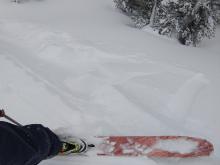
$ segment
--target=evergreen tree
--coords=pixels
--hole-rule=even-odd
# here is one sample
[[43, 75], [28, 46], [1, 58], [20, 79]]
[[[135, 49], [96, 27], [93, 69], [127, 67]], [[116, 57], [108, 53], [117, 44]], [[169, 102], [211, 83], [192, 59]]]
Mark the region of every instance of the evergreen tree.
[[114, 0], [115, 4], [116, 2], [116, 7], [126, 14], [130, 16], [134, 22], [136, 26], [140, 28], [150, 23], [151, 14], [154, 6], [154, 1], [152, 0]]
[[215, 14], [214, 15], [216, 22], [220, 24], [220, 0], [211, 0], [211, 5]]
[[215, 32], [215, 28], [216, 20], [220, 22], [220, 12], [218, 13], [220, 10], [220, 0], [114, 0], [118, 8], [125, 13], [131, 17], [135, 23], [137, 27], [142, 27], [149, 24], [153, 28], [158, 30], [159, 34], [164, 35], [177, 37], [180, 42], [185, 45], [198, 45], [204, 37], [210, 38], [214, 36]]
[[183, 24], [179, 32], [179, 40], [182, 44], [189, 45], [193, 45], [195, 46], [201, 42], [203, 38], [211, 38], [215, 36], [215, 25], [214, 14], [211, 7], [211, 1], [209, 0], [198, 0], [193, 8], [193, 10], [191, 11], [189, 16], [185, 17], [185, 19], [183, 19]]
[[215, 30], [215, 23], [212, 10], [211, 8], [210, 1], [206, 0], [197, 0], [199, 1], [191, 0], [161, 0], [160, 4], [158, 5], [156, 17], [156, 21], [155, 28], [159, 30], [159, 34], [171, 36], [171, 35], [175, 35], [182, 44], [187, 45], [192, 45], [196, 46], [204, 37], [210, 38], [214, 36]]

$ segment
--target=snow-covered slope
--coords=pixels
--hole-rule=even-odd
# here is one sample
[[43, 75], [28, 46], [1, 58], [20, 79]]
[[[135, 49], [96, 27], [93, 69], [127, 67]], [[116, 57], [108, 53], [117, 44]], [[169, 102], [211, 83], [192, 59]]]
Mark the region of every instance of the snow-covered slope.
[[6, 0], [1, 0], [0, 5], [0, 97], [2, 107], [8, 109], [7, 113], [23, 123], [41, 123], [53, 129], [57, 129], [62, 127], [78, 136], [115, 135], [187, 135], [207, 138], [215, 144], [215, 152], [212, 157], [192, 160], [165, 161], [157, 160], [150, 160], [146, 158], [116, 158], [70, 157], [66, 158], [60, 157], [42, 162], [41, 165], [60, 164], [83, 164], [105, 164], [109, 165], [116, 164], [168, 164], [213, 165], [219, 163], [220, 151], [219, 113], [220, 83], [220, 50], [219, 46], [220, 36], [220, 30], [217, 29], [216, 38], [211, 41], [204, 41], [199, 48], [186, 47], [179, 45], [176, 41], [155, 35], [145, 30], [140, 30], [133, 28], [131, 21], [116, 10], [111, 0], [82, 0], [78, 1], [70, 0], [59, 0], [31, 1], [21, 4], [16, 4]]

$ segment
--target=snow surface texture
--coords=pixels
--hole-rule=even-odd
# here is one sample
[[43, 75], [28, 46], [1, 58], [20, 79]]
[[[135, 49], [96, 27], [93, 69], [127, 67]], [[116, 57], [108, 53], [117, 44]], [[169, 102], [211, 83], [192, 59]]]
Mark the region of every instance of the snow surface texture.
[[188, 160], [152, 160], [145, 158], [76, 157], [59, 157], [42, 162], [41, 165], [56, 165], [60, 164], [71, 165], [102, 164], [111, 165], [115, 164], [150, 165], [170, 164], [211, 165], [219, 164], [220, 150], [219, 111], [220, 85], [220, 50], [219, 46], [220, 38], [220, 30], [217, 29], [216, 39], [206, 42], [199, 48], [184, 47], [172, 40], [157, 36], [152, 32], [133, 29], [130, 20], [114, 9], [114, 3], [110, 0], [82, 0], [78, 1], [68, 0], [59, 0], [31, 1], [21, 4], [12, 3], [8, 0], [1, 0], [0, 5], [0, 101], [2, 108], [6, 108], [8, 114], [24, 124], [33, 123], [41, 123], [53, 129], [58, 129], [76, 136], [87, 137], [98, 135], [186, 135], [206, 138], [215, 144], [215, 152], [211, 157]]

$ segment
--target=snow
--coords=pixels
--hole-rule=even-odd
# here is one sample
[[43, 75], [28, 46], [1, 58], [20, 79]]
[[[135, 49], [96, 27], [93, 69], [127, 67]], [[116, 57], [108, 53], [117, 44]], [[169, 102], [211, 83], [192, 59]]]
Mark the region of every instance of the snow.
[[68, 0], [32, 0], [19, 4], [12, 3], [8, 0], [0, 0], [0, 92], [1, 108], [5, 108], [8, 115], [15, 118], [23, 124], [36, 123], [41, 123], [55, 130], [59, 129], [71, 132], [74, 136], [90, 137], [100, 135], [186, 135], [206, 138], [215, 144], [215, 152], [211, 157], [195, 159], [174, 161], [168, 160], [153, 160], [146, 158], [123, 158], [83, 156], [67, 157], [58, 157], [42, 162], [41, 165], [102, 164], [110, 165], [114, 164], [139, 165], [146, 164], [153, 165], [168, 164], [183, 165], [187, 164], [194, 165], [217, 165], [220, 161], [220, 145], [219, 140], [220, 136], [219, 127], [220, 90], [219, 86], [220, 82], [220, 50], [219, 46], [220, 38], [220, 27], [217, 28], [216, 37], [212, 40], [206, 40], [197, 48], [181, 46], [177, 41], [156, 35], [148, 30], [141, 30], [133, 28], [132, 21], [116, 10], [111, 0], [82, 0], [78, 1]]
[[[140, 144], [136, 144], [133, 149], [133, 147], [129, 147], [129, 145], [125, 145], [127, 144], [121, 146], [123, 149], [123, 153], [126, 154], [130, 154], [134, 153], [139, 152], [147, 154], [153, 151], [154, 150], [159, 149], [171, 152], [177, 152], [182, 154], [187, 153], [193, 152], [197, 147], [198, 144], [196, 142], [188, 141], [184, 139], [179, 139], [177, 140], [164, 140], [160, 141], [151, 147], [141, 146]], [[111, 153], [114, 148], [106, 149], [108, 150], [104, 152]]]
[[198, 144], [195, 142], [189, 141], [182, 139], [180, 139], [175, 141], [171, 140], [165, 140], [161, 141], [153, 147], [156, 148], [157, 148], [172, 152], [187, 153], [189, 153], [196, 149], [196, 148]]
[[176, 3], [178, 3], [178, 0], [165, 0], [161, 1], [162, 6], [163, 5], [167, 5], [169, 3], [173, 3], [171, 2]]

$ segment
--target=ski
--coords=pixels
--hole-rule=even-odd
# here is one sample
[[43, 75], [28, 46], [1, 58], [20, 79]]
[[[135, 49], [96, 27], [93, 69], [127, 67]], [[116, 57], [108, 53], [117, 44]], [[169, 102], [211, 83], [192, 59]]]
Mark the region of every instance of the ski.
[[101, 151], [98, 155], [109, 156], [138, 156], [157, 157], [161, 157], [159, 158], [166, 157], [187, 158], [204, 156], [208, 156], [214, 151], [214, 147], [209, 141], [202, 139], [193, 137], [181, 136], [99, 136], [102, 142], [99, 146]]
[[146, 156], [152, 158], [191, 158], [196, 157], [209, 156], [214, 150], [213, 144], [208, 141], [204, 139], [194, 137], [182, 136], [98, 136], [93, 138], [94, 143], [89, 143], [85, 140], [84, 140], [86, 144], [87, 148], [86, 153], [90, 154], [90, 150], [98, 156], [114, 156], [121, 157], [119, 156], [129, 157]]

